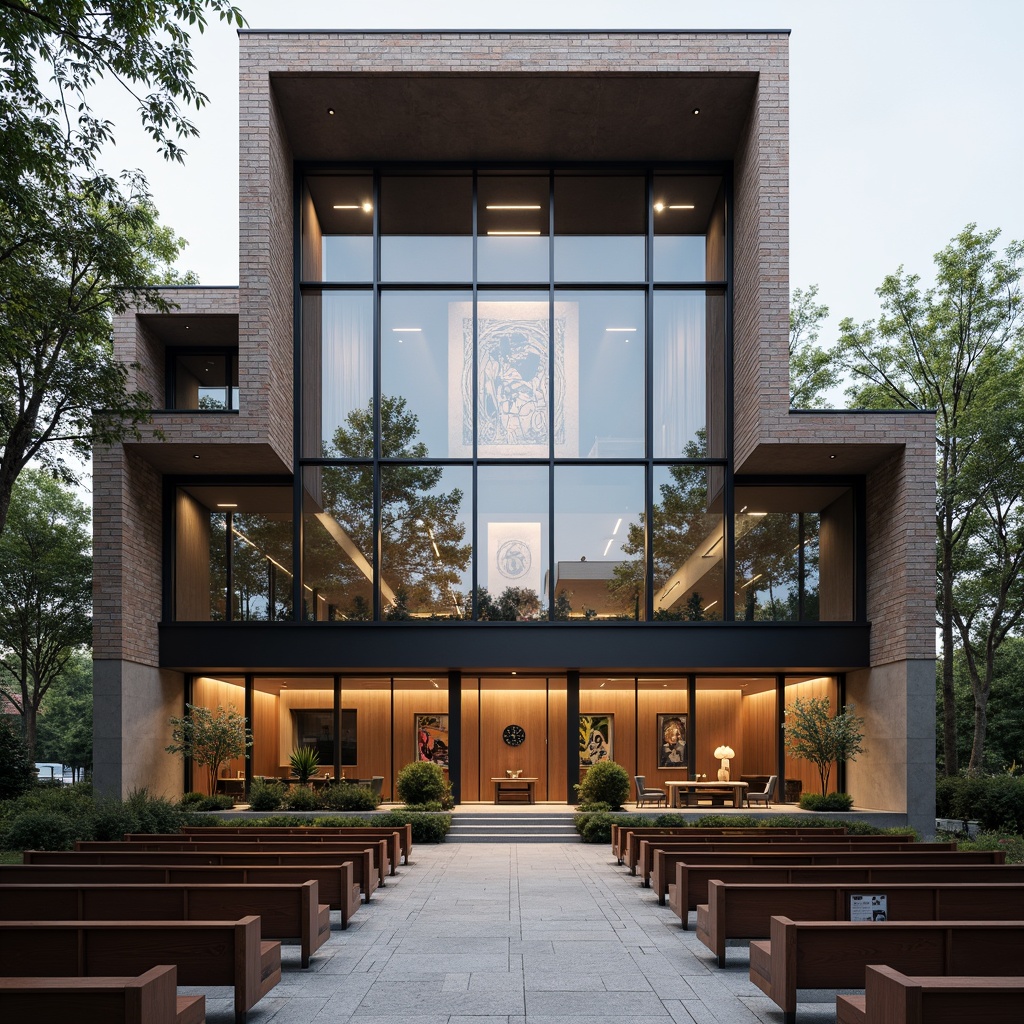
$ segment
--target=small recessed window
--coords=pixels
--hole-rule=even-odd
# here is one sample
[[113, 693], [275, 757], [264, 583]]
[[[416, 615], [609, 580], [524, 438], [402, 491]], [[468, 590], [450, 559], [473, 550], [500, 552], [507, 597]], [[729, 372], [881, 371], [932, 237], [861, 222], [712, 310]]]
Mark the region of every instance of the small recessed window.
[[229, 411], [238, 409], [238, 374], [236, 353], [220, 351], [199, 352], [175, 353], [172, 362], [172, 408], [179, 409], [213, 411]]

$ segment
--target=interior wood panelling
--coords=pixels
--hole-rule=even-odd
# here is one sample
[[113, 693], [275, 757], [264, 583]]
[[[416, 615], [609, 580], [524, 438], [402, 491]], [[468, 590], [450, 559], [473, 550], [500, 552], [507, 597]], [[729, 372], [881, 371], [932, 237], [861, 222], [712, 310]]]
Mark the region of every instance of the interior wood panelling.
[[210, 533], [209, 510], [179, 487], [176, 496], [175, 508], [176, 522], [175, 564], [175, 619], [179, 621], [210, 621]]
[[847, 491], [823, 510], [820, 517], [819, 552], [819, 617], [821, 621], [852, 621], [854, 617], [854, 529], [853, 496], [851, 491]]
[[733, 748], [743, 752], [743, 774], [762, 775], [776, 774], [776, 700], [774, 691], [766, 691], [741, 697], [741, 748]]
[[[606, 689], [580, 688], [580, 714], [609, 714], [613, 716], [612, 759], [625, 768], [631, 777], [635, 774], [636, 729], [635, 698], [632, 686], [629, 690], [619, 689]], [[581, 768], [579, 777], [581, 781], [586, 770]]]
[[738, 781], [740, 774], [746, 773], [745, 760], [740, 723], [741, 690], [702, 690], [698, 687], [696, 701], [696, 737], [695, 768], [697, 775], [706, 774], [709, 781], [717, 780], [717, 773], [720, 767], [720, 760], [714, 757], [714, 751], [719, 745], [728, 744], [737, 754], [730, 762], [730, 776]]
[[[207, 677], [198, 677], [194, 682], [192, 703], [198, 707], [206, 707], [215, 712], [219, 706], [226, 709], [232, 708], [240, 714], [244, 713], [245, 705], [244, 690], [242, 686]], [[244, 772], [244, 758], [237, 758], [225, 763], [221, 769], [220, 778], [235, 778], [239, 772]], [[194, 788], [200, 791], [206, 790], [207, 769], [193, 762], [193, 772]]]
[[479, 749], [478, 738], [479, 716], [479, 698], [476, 678], [464, 677], [462, 695], [462, 728], [463, 732], [461, 792], [463, 801], [477, 801], [481, 799], [479, 781]]
[[[416, 760], [418, 754], [414, 720], [415, 714], [448, 714], [448, 689], [419, 689], [413, 690], [401, 688], [401, 683], [397, 680], [394, 695], [394, 758], [395, 774], [405, 765]], [[390, 774], [378, 772], [374, 774], [385, 774], [385, 790], [389, 790]]]
[[688, 776], [686, 768], [658, 768], [658, 754], [661, 742], [657, 726], [658, 714], [677, 715], [689, 714], [687, 684], [686, 679], [670, 680], [668, 687], [659, 689], [641, 688], [639, 696], [639, 753], [637, 770], [629, 774], [643, 774], [649, 786], [658, 787], [659, 783], [668, 780], [685, 780]]
[[[784, 700], [788, 709], [797, 698], [828, 697], [833, 715], [836, 709], [838, 693], [836, 680], [832, 677], [822, 677], [808, 681], [786, 685]], [[786, 752], [786, 779], [800, 779], [803, 785], [803, 792], [820, 793], [821, 784], [817, 767], [807, 760], [792, 757]], [[828, 791], [833, 792], [837, 791], [835, 766], [833, 766], [830, 777]]]
[[[484, 680], [480, 704], [480, 751], [479, 772], [482, 800], [493, 800], [493, 787], [489, 780], [493, 777], [505, 776], [505, 771], [522, 769], [525, 776], [539, 778], [536, 790], [536, 799], [548, 800], [546, 702], [543, 680], [537, 687], [515, 688]], [[510, 724], [519, 724], [526, 733], [526, 740], [518, 747], [509, 747], [502, 739], [503, 729]]]
[[322, 279], [322, 230], [309, 189], [304, 185], [302, 191], [302, 239], [301, 243], [302, 281], [318, 281]]

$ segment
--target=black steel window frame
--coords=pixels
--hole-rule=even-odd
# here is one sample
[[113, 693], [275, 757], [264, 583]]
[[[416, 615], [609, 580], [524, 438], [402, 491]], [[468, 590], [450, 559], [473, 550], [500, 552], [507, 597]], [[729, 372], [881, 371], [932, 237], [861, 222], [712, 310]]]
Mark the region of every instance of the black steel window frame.
[[[304, 564], [302, 505], [302, 469], [306, 466], [372, 465], [374, 494], [373, 619], [382, 622], [383, 611], [379, 581], [382, 538], [380, 528], [381, 467], [392, 463], [472, 467], [471, 527], [473, 620], [478, 619], [477, 594], [479, 587], [477, 478], [479, 466], [548, 466], [548, 523], [554, 522], [554, 475], [556, 466], [638, 466], [644, 468], [646, 579], [644, 602], [646, 624], [653, 624], [653, 553], [649, 534], [650, 512], [653, 505], [653, 471], [656, 466], [722, 466], [726, 480], [724, 510], [727, 545], [723, 579], [727, 576], [733, 550], [731, 530], [733, 419], [732, 372], [732, 292], [733, 262], [732, 169], [730, 164], [647, 163], [643, 164], [380, 164], [375, 166], [295, 162], [293, 199], [294, 461], [296, 468], [294, 506], [295, 567], [293, 615], [303, 622], [301, 593]], [[553, 302], [557, 291], [634, 291], [645, 295], [645, 458], [634, 459], [555, 458], [553, 431], [549, 430], [547, 458], [481, 459], [475, 442], [472, 457], [419, 460], [381, 457], [380, 402], [376, 402], [373, 458], [327, 459], [304, 455], [302, 433], [302, 295], [349, 291], [373, 294], [373, 396], [379, 396], [381, 385], [380, 315], [382, 293], [392, 292], [456, 290], [471, 292], [474, 328], [480, 293], [547, 290], [549, 307], [549, 338], [552, 334]], [[723, 292], [725, 297], [724, 381], [725, 457], [704, 459], [656, 458], [652, 455], [653, 296], [657, 291]], [[453, 171], [472, 173], [472, 281], [381, 282], [380, 179], [387, 174], [425, 175]], [[600, 175], [628, 173], [645, 176], [646, 234], [644, 282], [555, 281], [554, 250], [554, 191], [556, 175], [563, 171]], [[478, 183], [481, 172], [546, 172], [549, 180], [548, 280], [503, 282], [478, 280]], [[654, 175], [663, 171], [686, 176], [721, 176], [725, 190], [726, 280], [653, 281], [654, 222], [652, 218]], [[310, 281], [302, 279], [302, 192], [306, 177], [330, 175], [373, 175], [373, 279], [363, 282]], [[554, 620], [554, 573], [549, 570], [547, 592], [543, 595], [549, 623]], [[733, 589], [723, 586], [723, 620], [733, 619]], [[549, 425], [552, 421], [554, 361], [549, 360]], [[548, 526], [548, 565], [554, 566], [554, 531]], [[474, 387], [474, 424], [477, 420], [477, 395]], [[474, 334], [474, 380], [477, 342]]]
[[[239, 387], [230, 383], [236, 375], [238, 364], [238, 346], [203, 346], [173, 346], [165, 349], [165, 411], [210, 412], [220, 413], [229, 412], [239, 412], [239, 403], [235, 403], [235, 392]], [[226, 361], [227, 393], [227, 409], [206, 410], [198, 408], [177, 407], [176, 402], [177, 371], [176, 358], [182, 355], [207, 355], [224, 357]]]

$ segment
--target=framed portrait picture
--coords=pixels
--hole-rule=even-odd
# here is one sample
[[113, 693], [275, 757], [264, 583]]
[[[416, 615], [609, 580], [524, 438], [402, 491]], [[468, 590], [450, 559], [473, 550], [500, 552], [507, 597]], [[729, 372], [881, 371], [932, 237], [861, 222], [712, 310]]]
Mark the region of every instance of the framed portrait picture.
[[414, 732], [416, 739], [415, 760], [431, 762], [447, 769], [449, 762], [448, 714], [414, 714]]
[[585, 715], [581, 714], [579, 718], [579, 748], [580, 768], [587, 768], [602, 761], [613, 760], [613, 714]]
[[687, 714], [657, 714], [657, 734], [658, 768], [685, 768], [687, 764]]

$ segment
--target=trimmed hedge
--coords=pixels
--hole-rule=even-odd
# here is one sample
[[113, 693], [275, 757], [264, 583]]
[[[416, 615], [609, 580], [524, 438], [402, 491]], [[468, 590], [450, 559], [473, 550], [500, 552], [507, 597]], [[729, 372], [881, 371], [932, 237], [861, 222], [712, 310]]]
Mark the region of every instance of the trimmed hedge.
[[843, 812], [851, 810], [853, 803], [853, 798], [849, 793], [834, 792], [829, 794], [803, 793], [800, 798], [799, 805], [804, 810], [831, 812]]

